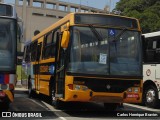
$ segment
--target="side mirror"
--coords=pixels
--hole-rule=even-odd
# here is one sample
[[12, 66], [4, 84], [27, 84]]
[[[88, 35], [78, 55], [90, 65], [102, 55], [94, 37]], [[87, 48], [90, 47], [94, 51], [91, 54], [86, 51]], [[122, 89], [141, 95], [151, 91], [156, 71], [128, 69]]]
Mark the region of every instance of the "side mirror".
[[63, 48], [67, 48], [68, 46], [70, 36], [70, 32], [68, 31], [64, 31], [62, 35], [61, 46]]
[[18, 31], [17, 30], [18, 34], [17, 37], [20, 43], [22, 39], [22, 31], [20, 25], [18, 23], [17, 27]]
[[23, 39], [23, 23], [22, 19], [18, 17], [17, 20], [18, 24], [17, 22], [17, 29], [18, 35], [17, 36], [20, 43], [23, 42], [24, 42]]

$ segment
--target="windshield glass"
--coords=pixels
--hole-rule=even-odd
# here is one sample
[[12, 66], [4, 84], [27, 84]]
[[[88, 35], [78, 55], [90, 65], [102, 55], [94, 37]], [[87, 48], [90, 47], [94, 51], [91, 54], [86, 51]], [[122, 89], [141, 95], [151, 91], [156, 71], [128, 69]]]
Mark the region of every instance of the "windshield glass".
[[92, 74], [101, 75], [137, 75], [137, 76], [141, 75], [141, 70], [140, 43], [140, 35], [138, 32], [134, 31], [114, 29], [102, 28], [95, 28], [96, 31], [99, 35], [101, 39], [100, 38], [99, 40], [90, 27], [73, 27], [73, 37], [71, 47], [70, 60], [68, 70], [69, 72], [74, 73]]
[[8, 71], [15, 70], [15, 60], [16, 44], [16, 35], [15, 20], [9, 19], [4, 19], [0, 18], [0, 71]]

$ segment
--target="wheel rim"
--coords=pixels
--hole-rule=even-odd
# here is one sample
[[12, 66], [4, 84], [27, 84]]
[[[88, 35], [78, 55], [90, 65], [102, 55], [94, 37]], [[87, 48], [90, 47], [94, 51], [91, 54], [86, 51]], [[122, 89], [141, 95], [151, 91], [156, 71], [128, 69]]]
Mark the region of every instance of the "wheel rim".
[[55, 94], [53, 89], [51, 93], [52, 99], [52, 101], [55, 101]]
[[155, 98], [155, 91], [152, 89], [151, 89], [147, 91], [146, 97], [146, 101], [149, 103], [153, 102]]

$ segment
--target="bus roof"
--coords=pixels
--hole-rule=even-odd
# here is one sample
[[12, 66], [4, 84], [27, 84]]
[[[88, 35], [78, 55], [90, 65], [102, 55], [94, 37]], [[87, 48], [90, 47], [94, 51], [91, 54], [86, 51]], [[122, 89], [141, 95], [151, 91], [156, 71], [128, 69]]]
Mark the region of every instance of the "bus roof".
[[[87, 15], [97, 14], [107, 16], [115, 16], [123, 18], [134, 19], [137, 21], [138, 21], [138, 19], [131, 17], [117, 15], [111, 14], [97, 13], [80, 13], [76, 12], [78, 13], [70, 13], [65, 16], [65, 17], [54, 23], [47, 28], [45, 29], [35, 36], [32, 37], [32, 41], [33, 41], [41, 37], [45, 34], [49, 32], [54, 28], [59, 27], [60, 24], [63, 24], [69, 21], [70, 21], [70, 24], [71, 25], [75, 24], [74, 23], [74, 20], [70, 18], [74, 18], [74, 15], [79, 14], [89, 14]], [[73, 20], [71, 21], [69, 20]]]
[[156, 31], [158, 32], [154, 32], [143, 34], [145, 37], [146, 38], [151, 37], [160, 36], [160, 31]]

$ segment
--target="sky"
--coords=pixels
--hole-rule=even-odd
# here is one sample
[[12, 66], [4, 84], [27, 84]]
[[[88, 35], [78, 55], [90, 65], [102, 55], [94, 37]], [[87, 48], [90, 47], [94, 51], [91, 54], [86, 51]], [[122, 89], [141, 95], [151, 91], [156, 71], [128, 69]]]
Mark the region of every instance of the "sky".
[[86, 5], [92, 7], [99, 8], [100, 9], [104, 9], [104, 8], [106, 5], [110, 5], [110, 1], [111, 1], [111, 9], [114, 9], [116, 4], [119, 0], [60, 0], [61, 1], [69, 2], [79, 4]]
[[[96, 8], [103, 9], [105, 9], [103, 8], [107, 5], [111, 5], [111, 10], [115, 8], [116, 2], [120, 1], [119, 0], [58, 0], [60, 1], [69, 2], [78, 4], [85, 5]], [[16, 0], [3, 0], [8, 3], [12, 3]], [[111, 3], [109, 2], [111, 1]]]

